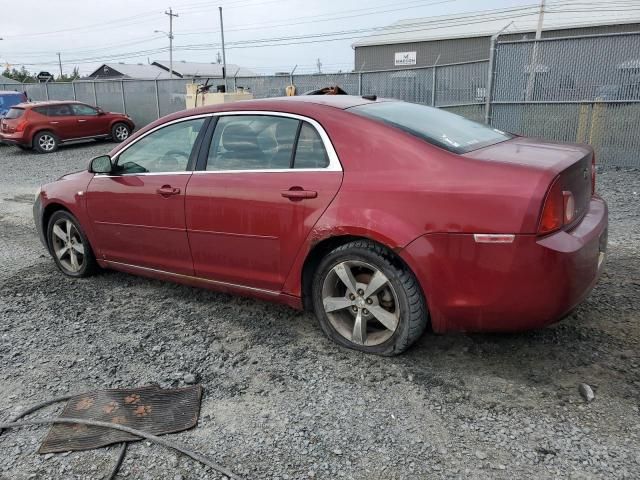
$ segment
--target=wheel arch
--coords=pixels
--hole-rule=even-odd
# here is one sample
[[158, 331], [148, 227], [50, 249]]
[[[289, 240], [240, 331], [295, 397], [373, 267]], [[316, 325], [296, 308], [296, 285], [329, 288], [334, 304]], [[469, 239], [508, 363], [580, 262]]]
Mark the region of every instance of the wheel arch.
[[[367, 236], [354, 234], [344, 234], [326, 237], [314, 244], [307, 254], [301, 269], [300, 283], [301, 287], [301, 300], [303, 309], [309, 312], [312, 308], [312, 300], [311, 293], [314, 274], [323, 258], [334, 249], [351, 242], [359, 240], [365, 240], [375, 243], [388, 251], [397, 261], [405, 266], [415, 277], [415, 273], [411, 267], [398, 253], [398, 249], [391, 247], [384, 242], [378, 239]], [[421, 285], [422, 295], [426, 298], [426, 293]]]
[[51, 254], [49, 243], [48, 232], [48, 225], [51, 218], [55, 212], [62, 210], [67, 212], [70, 214], [75, 216], [72, 211], [62, 204], [55, 202], [51, 202], [44, 207], [41, 218], [41, 226], [46, 242], [47, 248]]
[[33, 149], [35, 137], [39, 134], [44, 132], [48, 132], [55, 136], [59, 143], [60, 141], [60, 137], [57, 132], [53, 129], [46, 127], [38, 127], [34, 130], [33, 130], [30, 136], [30, 145]]

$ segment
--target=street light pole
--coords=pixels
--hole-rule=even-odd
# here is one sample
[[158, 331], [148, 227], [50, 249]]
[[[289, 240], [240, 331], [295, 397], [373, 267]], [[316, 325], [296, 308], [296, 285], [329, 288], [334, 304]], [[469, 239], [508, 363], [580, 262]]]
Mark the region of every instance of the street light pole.
[[170, 78], [174, 77], [173, 76], [173, 37], [174, 39], [173, 32], [173, 18], [179, 16], [178, 14], [174, 14], [171, 7], [170, 7], [168, 11], [165, 11], [165, 14], [169, 16], [169, 25], [170, 23], [169, 33], [168, 38], [169, 36], [170, 60]]

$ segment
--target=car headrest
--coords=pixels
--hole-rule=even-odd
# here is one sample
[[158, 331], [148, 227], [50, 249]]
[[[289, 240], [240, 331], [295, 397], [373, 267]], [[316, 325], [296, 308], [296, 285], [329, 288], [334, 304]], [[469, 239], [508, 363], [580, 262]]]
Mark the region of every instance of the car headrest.
[[230, 124], [224, 130], [222, 134], [221, 143], [225, 150], [232, 152], [250, 152], [255, 151], [258, 149], [256, 133], [246, 125]]
[[276, 123], [275, 134], [275, 138], [279, 146], [292, 145], [295, 139], [296, 132], [298, 127], [297, 122], [287, 121], [281, 121]]

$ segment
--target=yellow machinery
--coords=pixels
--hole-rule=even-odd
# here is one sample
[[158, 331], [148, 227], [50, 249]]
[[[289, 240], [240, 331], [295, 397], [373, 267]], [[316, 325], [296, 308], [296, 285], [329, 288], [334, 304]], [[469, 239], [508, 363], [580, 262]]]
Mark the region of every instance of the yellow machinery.
[[186, 85], [187, 94], [185, 99], [186, 103], [186, 108], [189, 109], [209, 105], [213, 105], [238, 101], [241, 100], [248, 100], [253, 99], [253, 94], [242, 89], [238, 89], [234, 92], [210, 92], [208, 89], [214, 85], [200, 85], [195, 83], [191, 83]]

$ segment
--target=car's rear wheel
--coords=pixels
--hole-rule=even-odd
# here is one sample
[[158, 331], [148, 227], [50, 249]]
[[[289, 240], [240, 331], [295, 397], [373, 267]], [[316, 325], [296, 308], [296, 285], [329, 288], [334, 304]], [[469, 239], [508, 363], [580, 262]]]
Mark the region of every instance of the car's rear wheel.
[[122, 142], [127, 139], [130, 135], [130, 128], [126, 124], [122, 123], [116, 123], [112, 128], [112, 137], [113, 141], [118, 143]]
[[426, 327], [428, 319], [426, 303], [418, 282], [408, 267], [384, 247], [371, 241], [358, 240], [336, 248], [322, 260], [314, 276], [312, 290], [314, 309], [324, 332], [340, 345], [369, 353], [384, 355], [395, 355], [404, 351], [420, 337]]
[[58, 268], [66, 275], [73, 277], [85, 277], [94, 273], [97, 267], [96, 259], [87, 238], [75, 217], [66, 211], [61, 210], [54, 213], [49, 220], [47, 228], [47, 236], [49, 247]]
[[59, 144], [59, 140], [53, 133], [48, 131], [39, 132], [34, 136], [33, 143], [33, 148], [39, 153], [51, 153], [57, 150]]

